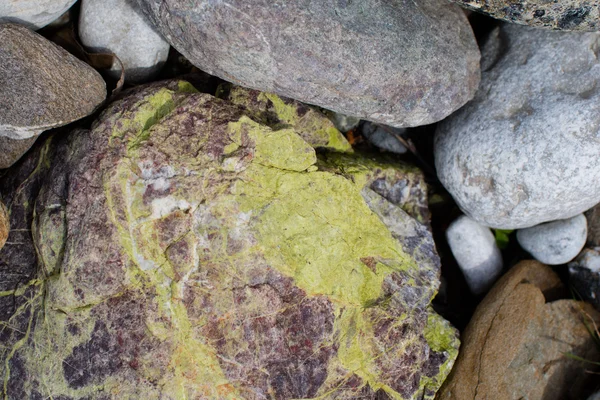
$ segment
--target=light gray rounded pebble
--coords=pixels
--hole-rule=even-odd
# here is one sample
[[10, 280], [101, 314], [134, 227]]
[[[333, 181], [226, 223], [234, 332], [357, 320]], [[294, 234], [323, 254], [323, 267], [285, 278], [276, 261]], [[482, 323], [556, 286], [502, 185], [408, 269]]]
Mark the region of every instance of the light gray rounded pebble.
[[517, 239], [522, 248], [527, 251], [536, 259], [544, 264], [553, 265], [557, 265], [567, 263], [573, 259], [578, 255], [585, 245], [587, 236], [587, 221], [584, 215], [580, 214], [572, 218], [550, 222], [517, 231]]
[[398, 154], [403, 154], [407, 152], [406, 148], [398, 139], [395, 135], [400, 136], [406, 132], [405, 128], [384, 127], [370, 122], [365, 122], [362, 127], [361, 131], [364, 137], [373, 145], [383, 150]]
[[600, 109], [600, 33], [555, 32], [505, 23], [484, 46], [482, 52], [484, 70], [480, 87], [473, 100], [439, 125], [434, 144], [435, 160], [439, 179], [466, 214], [483, 224], [494, 228], [515, 229], [530, 227], [544, 222], [573, 217], [600, 202]]
[[459, 266], [463, 273], [471, 291], [475, 294], [481, 294], [488, 290], [501, 273], [503, 266], [502, 256], [491, 230], [466, 216], [461, 216], [451, 223], [446, 232], [446, 238], [453, 254]]
[[25, 25], [31, 29], [39, 29], [49, 24], [58, 18], [74, 4], [77, 0], [0, 0], [0, 22], [13, 22]]
[[[125, 78], [127, 82], [140, 82], [145, 81], [153, 77], [165, 63], [168, 57], [170, 46], [155, 29], [140, 10], [134, 0], [82, 0], [79, 27], [80, 39], [85, 46], [95, 52], [107, 51], [115, 54], [123, 64], [125, 71]], [[116, 61], [111, 69], [111, 74], [118, 79], [121, 69]]]

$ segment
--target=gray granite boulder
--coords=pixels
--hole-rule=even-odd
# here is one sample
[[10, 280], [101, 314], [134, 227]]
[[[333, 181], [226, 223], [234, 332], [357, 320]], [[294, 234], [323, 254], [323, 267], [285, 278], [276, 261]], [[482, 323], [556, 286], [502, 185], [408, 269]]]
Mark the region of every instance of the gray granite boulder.
[[[134, 0], [83, 0], [81, 4], [81, 10], [79, 22], [79, 35], [82, 42], [87, 48], [97, 52], [107, 51], [115, 54], [121, 61], [125, 70], [125, 81], [130, 82], [141, 82], [149, 79], [157, 73], [167, 60], [170, 46], [152, 26], [146, 17], [142, 14]], [[121, 72], [121, 66], [115, 61], [110, 71], [112, 75], [118, 78]]]
[[483, 73], [481, 86], [475, 98], [463, 108], [440, 124], [435, 140], [435, 162], [439, 178], [464, 212], [482, 224], [496, 228], [512, 229], [530, 227], [544, 222], [573, 217], [600, 202], [600, 139], [600, 64], [598, 57], [600, 50], [600, 34], [553, 32], [506, 23], [484, 46], [482, 64], [488, 67]]
[[0, 3], [0, 22], [13, 22], [23, 24], [33, 29], [38, 29], [44, 27], [58, 18], [70, 8], [77, 0], [2, 0]]
[[[19, 158], [32, 144], [30, 139], [48, 129], [64, 125], [89, 115], [104, 101], [106, 94], [105, 82], [96, 71], [61, 48], [34, 32], [23, 26], [10, 23], [0, 24], [0, 134], [2, 147], [0, 151], [4, 154], [0, 159], [4, 168]], [[13, 141], [29, 140], [22, 145]]]
[[594, 31], [600, 31], [600, 9], [598, 0], [561, 0], [557, 1], [539, 0], [487, 0], [483, 2], [479, 0], [450, 0], [469, 9], [484, 13], [493, 17], [514, 23], [559, 30]]
[[479, 52], [470, 26], [461, 8], [441, 0], [422, 0], [418, 2], [393, 0], [383, 2], [376, 0], [323, 2], [315, 1], [274, 2], [270, 0], [194, 1], [173, 0], [166, 5], [163, 0], [138, 0], [143, 9], [170, 43], [200, 69], [240, 85], [285, 96], [347, 115], [399, 127], [418, 126], [441, 120], [473, 97], [479, 81]]
[[539, 261], [545, 264], [552, 265], [557, 265], [566, 263], [570, 261], [578, 255], [585, 245], [587, 236], [587, 222], [584, 214], [580, 214], [572, 218], [550, 222], [517, 231], [517, 239], [522, 248], [526, 250]]
[[461, 216], [451, 223], [446, 232], [448, 243], [455, 258], [464, 276], [471, 291], [475, 294], [480, 294], [486, 292], [494, 283], [502, 271], [503, 265], [502, 255], [496, 243], [494, 236], [489, 228], [481, 225], [466, 216]]

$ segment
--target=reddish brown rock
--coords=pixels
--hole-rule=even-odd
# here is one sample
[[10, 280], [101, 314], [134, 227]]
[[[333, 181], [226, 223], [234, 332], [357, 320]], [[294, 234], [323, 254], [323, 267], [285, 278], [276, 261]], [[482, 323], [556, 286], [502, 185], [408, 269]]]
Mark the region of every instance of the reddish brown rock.
[[588, 304], [571, 300], [554, 300], [563, 293], [559, 278], [550, 268], [533, 261], [524, 261], [516, 266], [500, 279], [478, 307], [462, 338], [463, 343], [455, 367], [435, 398], [440, 400], [485, 399], [499, 399], [560, 400], [581, 398], [590, 393], [581, 393], [585, 385], [597, 377], [587, 371], [594, 370], [594, 366], [571, 358], [568, 354], [594, 361], [600, 361], [600, 352], [586, 326], [595, 322], [600, 324], [600, 315]]

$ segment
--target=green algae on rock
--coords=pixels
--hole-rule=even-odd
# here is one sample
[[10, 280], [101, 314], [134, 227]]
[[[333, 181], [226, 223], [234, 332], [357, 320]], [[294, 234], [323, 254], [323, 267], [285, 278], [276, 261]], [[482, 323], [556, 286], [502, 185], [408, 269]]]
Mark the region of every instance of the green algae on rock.
[[319, 154], [290, 121], [283, 127], [270, 126], [256, 114], [230, 102], [193, 91], [185, 82], [166, 82], [139, 88], [110, 106], [89, 130], [52, 138], [37, 148], [2, 181], [15, 239], [0, 251], [0, 301], [3, 389], [5, 398], [29, 398], [264, 399], [316, 398], [321, 399], [431, 399], [451, 369], [458, 350], [457, 332], [429, 307], [439, 284], [439, 262], [427, 223], [425, 186], [418, 170], [350, 154]]

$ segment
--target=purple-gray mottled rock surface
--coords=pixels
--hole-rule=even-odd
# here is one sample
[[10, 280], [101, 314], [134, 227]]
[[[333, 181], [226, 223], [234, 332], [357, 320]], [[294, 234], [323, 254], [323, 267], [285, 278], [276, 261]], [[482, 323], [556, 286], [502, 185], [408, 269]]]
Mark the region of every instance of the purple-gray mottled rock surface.
[[0, 181], [3, 199], [11, 213], [10, 239], [0, 253], [0, 373], [4, 378], [3, 395], [10, 399], [260, 399], [267, 398], [372, 399], [432, 399], [452, 365], [458, 351], [457, 332], [429, 306], [438, 286], [440, 265], [430, 231], [419, 220], [427, 203], [423, 174], [415, 168], [349, 154], [316, 152], [291, 125], [272, 129], [255, 110], [246, 115], [244, 107], [195, 91], [187, 82], [169, 82], [138, 88], [107, 108], [90, 130], [52, 136], [38, 145]]
[[408, 0], [318, 1], [221, 1], [139, 0], [140, 5], [170, 43], [200, 69], [240, 85], [289, 97], [351, 116], [399, 127], [424, 125], [441, 120], [472, 98], [479, 81], [479, 52], [470, 26], [461, 8], [441, 0], [421, 0], [417, 2]]
[[483, 2], [479, 0], [450, 0], [462, 6], [491, 16], [495, 18], [514, 23], [559, 30], [574, 31], [600, 31], [600, 3], [596, 0], [560, 0], [556, 1], [538, 0], [487, 0]]
[[549, 221], [570, 218], [585, 211], [600, 202], [600, 142], [598, 138], [600, 131], [600, 61], [600, 33], [555, 32], [505, 23], [482, 48], [482, 64], [488, 67], [482, 73], [481, 86], [473, 100], [439, 125], [434, 144], [435, 162], [439, 179], [467, 215], [484, 225], [507, 229], [525, 228]]
[[[26, 140], [38, 135], [45, 130], [70, 123], [91, 114], [104, 100], [106, 95], [105, 82], [96, 71], [61, 48], [34, 32], [23, 26], [10, 23], [0, 23], [0, 136], [15, 140]], [[7, 143], [11, 153], [20, 147], [12, 143]], [[13, 163], [22, 154], [13, 155]], [[11, 162], [3, 157], [3, 166]], [[25, 143], [24, 148], [23, 152], [29, 147]]]

